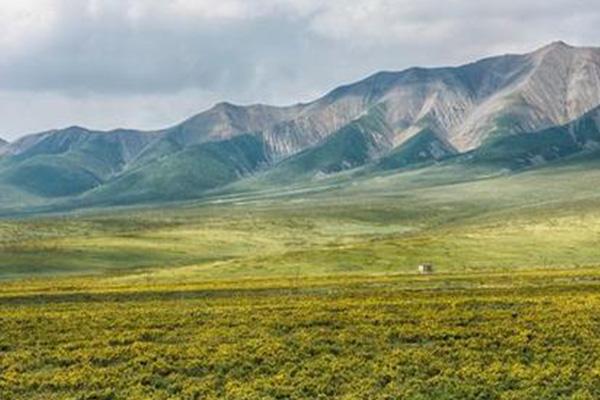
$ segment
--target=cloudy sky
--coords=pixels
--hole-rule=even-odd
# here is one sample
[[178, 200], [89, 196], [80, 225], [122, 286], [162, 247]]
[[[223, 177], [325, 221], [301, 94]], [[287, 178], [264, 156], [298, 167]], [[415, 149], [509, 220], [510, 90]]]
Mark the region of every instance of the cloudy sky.
[[281, 105], [310, 100], [340, 84], [357, 80], [378, 70], [396, 70], [415, 65], [430, 66], [458, 64], [493, 54], [529, 51], [549, 42], [560, 39], [576, 45], [600, 45], [600, 8], [595, 0], [284, 0], [0, 0], [0, 138], [13, 139], [27, 133], [76, 124], [98, 129], [121, 127], [153, 129], [171, 125], [222, 100], [243, 104], [259, 102]]

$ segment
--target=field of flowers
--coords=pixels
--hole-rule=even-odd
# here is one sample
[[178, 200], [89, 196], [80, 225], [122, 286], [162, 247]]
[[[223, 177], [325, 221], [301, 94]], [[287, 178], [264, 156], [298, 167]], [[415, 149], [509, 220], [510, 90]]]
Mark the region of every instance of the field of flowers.
[[381, 276], [364, 277], [350, 276], [156, 284], [128, 286], [123, 280], [64, 278], [58, 280], [5, 282], [0, 289], [0, 399], [320, 399], [600, 399], [600, 271], [578, 269], [540, 272]]

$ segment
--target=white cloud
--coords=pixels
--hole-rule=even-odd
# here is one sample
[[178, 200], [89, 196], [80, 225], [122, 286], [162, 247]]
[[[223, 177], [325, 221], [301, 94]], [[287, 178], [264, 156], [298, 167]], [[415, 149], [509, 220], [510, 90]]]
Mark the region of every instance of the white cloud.
[[7, 56], [26, 49], [28, 45], [44, 40], [45, 35], [54, 27], [58, 20], [58, 16], [54, 10], [54, 0], [0, 0], [0, 55]]

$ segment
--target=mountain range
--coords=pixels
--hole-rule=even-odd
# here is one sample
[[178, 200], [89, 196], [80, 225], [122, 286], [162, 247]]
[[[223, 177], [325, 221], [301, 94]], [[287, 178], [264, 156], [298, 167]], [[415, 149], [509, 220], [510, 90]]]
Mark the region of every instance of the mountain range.
[[544, 164], [580, 153], [593, 152], [600, 148], [600, 48], [570, 46], [563, 42], [554, 42], [530, 53], [503, 55], [456, 67], [434, 68], [412, 68], [397, 72], [380, 72], [355, 83], [339, 87], [312, 102], [283, 107], [260, 105], [243, 106], [221, 103], [170, 128], [156, 131], [117, 130], [102, 132], [75, 126], [26, 136], [11, 143], [0, 140], [0, 210], [16, 210], [31, 207], [118, 205], [199, 198], [220, 188], [249, 179], [259, 179], [274, 185], [322, 179], [347, 171], [386, 171], [418, 167], [443, 162], [478, 163], [511, 171]]

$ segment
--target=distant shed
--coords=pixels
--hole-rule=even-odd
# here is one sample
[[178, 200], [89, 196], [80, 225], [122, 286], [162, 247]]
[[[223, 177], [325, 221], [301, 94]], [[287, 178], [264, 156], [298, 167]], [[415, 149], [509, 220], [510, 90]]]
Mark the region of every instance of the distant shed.
[[431, 264], [421, 264], [420, 266], [419, 264], [418, 270], [420, 274], [432, 274], [434, 271], [433, 265]]

